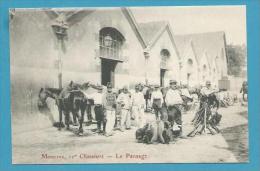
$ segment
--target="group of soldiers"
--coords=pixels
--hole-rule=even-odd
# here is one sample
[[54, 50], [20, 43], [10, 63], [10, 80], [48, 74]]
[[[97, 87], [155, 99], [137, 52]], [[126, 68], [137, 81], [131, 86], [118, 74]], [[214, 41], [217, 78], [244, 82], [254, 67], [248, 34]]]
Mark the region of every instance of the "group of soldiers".
[[[151, 93], [151, 101], [153, 110], [154, 110], [156, 121], [152, 123], [148, 123], [142, 128], [137, 130], [136, 137], [139, 142], [150, 143], [159, 142], [164, 143], [168, 143], [172, 140], [176, 138], [187, 138], [183, 133], [182, 117], [183, 109], [187, 101], [193, 101], [195, 98], [191, 96], [190, 92], [187, 87], [181, 87], [178, 85], [176, 80], [170, 80], [169, 87], [160, 90], [159, 86], [155, 86], [155, 90]], [[195, 116], [193, 120], [194, 130], [187, 136], [193, 136], [197, 134], [197, 133], [201, 134], [207, 127], [210, 131], [210, 133], [214, 134], [219, 132], [217, 125], [221, 119], [221, 115], [217, 113], [219, 105], [215, 95], [217, 91], [211, 87], [211, 82], [207, 80], [205, 87], [192, 92], [197, 95], [197, 100], [199, 100], [198, 108], [195, 111]], [[205, 103], [207, 103], [207, 110], [205, 107]], [[214, 132], [211, 127], [217, 131]], [[204, 113], [206, 114], [204, 117]]]
[[[150, 103], [152, 109], [150, 113], [154, 113], [154, 122], [156, 123], [154, 127], [161, 125], [161, 129], [171, 129], [177, 132], [177, 137], [183, 137], [182, 132], [182, 117], [183, 105], [187, 103], [187, 99], [191, 101], [193, 99], [189, 92], [187, 87], [180, 88], [176, 80], [169, 80], [169, 87], [161, 87], [158, 85], [148, 86], [140, 84], [136, 84], [134, 90], [129, 90], [127, 86], [125, 86], [116, 93], [112, 87], [112, 83], [108, 83], [106, 87], [102, 86], [97, 86], [93, 87], [98, 90], [94, 93], [84, 93], [90, 102], [87, 108], [88, 120], [92, 121], [91, 109], [93, 105], [97, 125], [96, 132], [108, 136], [112, 136], [115, 132], [116, 129], [123, 131], [131, 129], [133, 125], [140, 130], [146, 130], [151, 123], [147, 123], [147, 120], [145, 116], [145, 110]], [[211, 83], [207, 80], [206, 86], [199, 90], [203, 96], [207, 96], [212, 93]], [[73, 85], [73, 83], [66, 88], [61, 95], [66, 96]], [[162, 130], [157, 136], [158, 137], [162, 136]], [[155, 142], [159, 138], [153, 138]], [[164, 143], [164, 139], [159, 141]], [[150, 91], [150, 95], [146, 94]], [[149, 138], [152, 139], [154, 135]]]
[[133, 119], [135, 122], [137, 127], [143, 127], [145, 119], [144, 118], [144, 110], [145, 102], [143, 93], [140, 84], [136, 85], [134, 92], [130, 93], [127, 86], [125, 86], [116, 93], [113, 91], [111, 83], [108, 83], [105, 89], [101, 86], [97, 86], [98, 92], [87, 95], [88, 99], [92, 99], [93, 101], [95, 115], [95, 119], [97, 122], [97, 128], [96, 133], [102, 133], [106, 136], [112, 136], [116, 128], [123, 132], [123, 131], [131, 129], [132, 121]]

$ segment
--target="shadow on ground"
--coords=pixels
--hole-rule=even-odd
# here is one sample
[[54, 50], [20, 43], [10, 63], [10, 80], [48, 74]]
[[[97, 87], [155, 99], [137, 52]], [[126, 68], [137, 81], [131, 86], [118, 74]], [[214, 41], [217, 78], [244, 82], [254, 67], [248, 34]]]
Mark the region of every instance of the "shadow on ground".
[[[239, 162], [248, 162], [248, 124], [245, 124], [236, 126], [232, 127], [229, 127], [221, 130], [221, 133], [228, 145], [228, 147], [227, 149], [232, 152], [238, 161]], [[245, 114], [240, 114], [243, 115]]]

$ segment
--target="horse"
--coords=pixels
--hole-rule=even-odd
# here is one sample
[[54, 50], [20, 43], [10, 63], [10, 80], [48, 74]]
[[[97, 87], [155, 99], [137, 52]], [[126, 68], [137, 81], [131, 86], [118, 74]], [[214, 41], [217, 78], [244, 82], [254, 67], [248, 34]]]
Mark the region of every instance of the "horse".
[[63, 93], [64, 95], [64, 89], [52, 88], [41, 88], [38, 95], [38, 105], [37, 103], [38, 108], [41, 113], [50, 113], [50, 111], [47, 105], [46, 101], [49, 97], [50, 98], [54, 99], [58, 108], [59, 114], [59, 123], [53, 126], [57, 126], [60, 131], [63, 126], [64, 128], [64, 123], [62, 122], [63, 118], [63, 113], [65, 116], [65, 124], [68, 130], [70, 122], [71, 124], [70, 113], [74, 114], [73, 115], [73, 119], [75, 127], [76, 126], [77, 120], [78, 117], [79, 119], [78, 111], [81, 110], [81, 112], [84, 118], [85, 106], [85, 99], [81, 98], [83, 97], [82, 94], [84, 93], [79, 92], [79, 88], [81, 85], [71, 82], [69, 85], [72, 87], [71, 90], [66, 92], [69, 95], [65, 97], [61, 94]]
[[244, 81], [241, 88], [240, 93], [242, 93], [243, 101], [247, 101], [247, 99], [245, 99], [245, 94], [248, 95], [248, 88], [247, 81]]
[[[98, 86], [95, 85], [88, 82], [87, 83], [83, 83], [82, 85], [74, 83], [74, 90], [71, 91], [68, 100], [68, 105], [67, 103], [68, 109], [67, 111], [71, 110], [74, 115], [74, 116], [79, 118], [79, 122], [78, 135], [81, 136], [83, 135], [83, 127], [85, 112], [87, 112], [88, 119], [92, 122], [92, 116], [88, 116], [91, 115], [91, 105], [95, 104], [94, 103], [93, 99], [88, 98], [86, 94], [83, 92], [86, 90], [90, 87], [95, 88], [93, 89], [98, 89]], [[80, 117], [79, 114], [79, 110], [80, 112]], [[72, 105], [74, 106], [71, 106]]]
[[[63, 107], [66, 119], [64, 119], [68, 121], [69, 114], [71, 111], [73, 115], [74, 126], [77, 126], [77, 118], [79, 122], [78, 134], [81, 135], [83, 134], [83, 127], [84, 117], [87, 106], [87, 99], [83, 92], [80, 90], [74, 90], [72, 91], [71, 91], [69, 96], [68, 99], [64, 99], [63, 103]], [[67, 127], [69, 127], [69, 125], [67, 121]], [[80, 116], [79, 114], [80, 111]]]

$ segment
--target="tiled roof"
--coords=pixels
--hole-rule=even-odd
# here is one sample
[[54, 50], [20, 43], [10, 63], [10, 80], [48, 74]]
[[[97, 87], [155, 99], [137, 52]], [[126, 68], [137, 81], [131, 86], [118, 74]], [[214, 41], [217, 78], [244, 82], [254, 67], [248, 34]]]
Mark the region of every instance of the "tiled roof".
[[160, 21], [156, 22], [152, 22], [142, 23], [138, 23], [139, 29], [140, 32], [147, 45], [152, 43], [152, 41], [158, 33], [166, 27], [167, 23], [168, 22], [163, 21]]
[[218, 32], [214, 32], [200, 33], [194, 34], [180, 35], [176, 35], [174, 36], [177, 46], [178, 47], [181, 54], [185, 53], [183, 51], [185, 47], [184, 47], [187, 42], [192, 41], [194, 50], [197, 57], [198, 57], [198, 61], [204, 55], [205, 52], [209, 59], [209, 60], [214, 59], [215, 59], [216, 56], [221, 57], [224, 55], [225, 47], [225, 33], [222, 31]]

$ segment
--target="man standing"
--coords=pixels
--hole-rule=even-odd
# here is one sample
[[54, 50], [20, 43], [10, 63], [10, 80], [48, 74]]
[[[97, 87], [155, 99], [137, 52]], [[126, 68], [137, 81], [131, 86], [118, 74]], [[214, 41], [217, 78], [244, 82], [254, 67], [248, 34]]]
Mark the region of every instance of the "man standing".
[[211, 82], [210, 81], [206, 81], [206, 86], [201, 89], [201, 93], [203, 96], [207, 96], [213, 93], [214, 91], [211, 87]]
[[163, 101], [163, 97], [162, 93], [159, 88], [159, 85], [155, 85], [155, 90], [152, 92], [151, 96], [151, 100], [152, 106], [155, 112], [156, 119], [157, 121], [160, 117], [159, 116], [159, 112], [161, 116], [161, 113], [162, 115], [161, 109]]
[[103, 103], [102, 101], [104, 108], [104, 118], [105, 116], [104, 125], [105, 129], [104, 132], [106, 136], [112, 136], [113, 134], [113, 130], [115, 122], [115, 118], [116, 100], [116, 96], [112, 91], [112, 87], [111, 83], [108, 83], [107, 86], [107, 91], [104, 96], [103, 99]]
[[126, 86], [125, 87], [124, 85], [123, 90], [119, 95], [117, 99], [117, 103], [121, 106], [121, 113], [120, 130], [123, 131], [124, 131], [125, 127], [126, 129], [130, 129], [131, 123], [130, 110], [131, 106], [131, 102], [130, 95]]
[[98, 86], [97, 88], [98, 92], [94, 93], [90, 96], [90, 99], [92, 99], [94, 103], [95, 118], [97, 122], [97, 133], [101, 133], [102, 132], [101, 130], [101, 126], [103, 126], [103, 132], [105, 132], [104, 111], [103, 113], [102, 98], [103, 98], [102, 89], [103, 89], [102, 86]]
[[139, 128], [143, 127], [145, 123], [144, 122], [144, 109], [145, 103], [144, 96], [140, 89], [140, 85], [136, 85], [135, 87], [135, 91], [132, 95], [131, 98], [132, 102], [131, 100], [132, 108], [132, 117], [135, 118], [138, 128]]
[[[182, 121], [181, 106], [183, 102], [181, 95], [181, 91], [178, 89], [177, 88], [177, 81], [175, 80], [170, 80], [170, 87], [166, 94], [165, 100], [168, 110], [168, 119], [173, 127], [174, 129], [174, 131], [178, 131], [179, 132], [179, 136], [182, 136]], [[178, 125], [175, 125], [176, 124]]]

